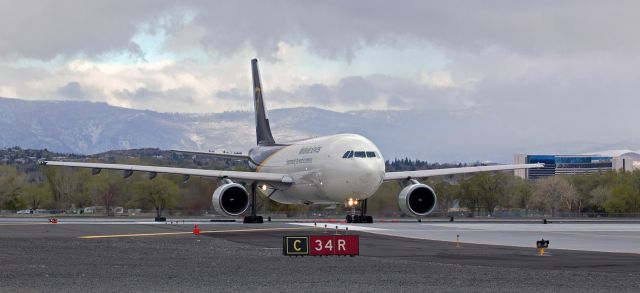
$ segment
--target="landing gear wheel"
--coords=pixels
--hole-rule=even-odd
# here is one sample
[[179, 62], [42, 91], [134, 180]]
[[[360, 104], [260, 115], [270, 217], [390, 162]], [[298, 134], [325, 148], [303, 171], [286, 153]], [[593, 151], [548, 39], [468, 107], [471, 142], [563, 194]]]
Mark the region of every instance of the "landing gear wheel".
[[366, 215], [367, 211], [367, 199], [363, 199], [360, 204], [359, 211], [356, 211], [356, 207], [352, 206], [349, 214], [347, 214], [346, 219], [346, 223], [373, 223], [373, 218], [372, 216], [368, 216]]
[[366, 221], [364, 222], [369, 223], [373, 223], [373, 217], [371, 216], [367, 216], [365, 217], [366, 219]]
[[347, 215], [346, 218], [346, 223], [351, 223], [353, 222], [353, 218], [352, 215]]
[[373, 223], [373, 218], [372, 216], [352, 215], [347, 215], [346, 218], [346, 222], [349, 223]]

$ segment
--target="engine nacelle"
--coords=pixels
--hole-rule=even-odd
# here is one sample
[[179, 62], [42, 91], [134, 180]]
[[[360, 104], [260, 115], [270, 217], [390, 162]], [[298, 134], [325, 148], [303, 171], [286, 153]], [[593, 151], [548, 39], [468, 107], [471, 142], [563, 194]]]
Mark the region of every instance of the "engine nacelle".
[[399, 195], [399, 208], [406, 214], [416, 216], [425, 216], [431, 213], [436, 206], [437, 200], [436, 194], [431, 187], [427, 185], [415, 182], [403, 188]]
[[214, 191], [212, 198], [212, 203], [215, 211], [220, 214], [231, 216], [238, 216], [245, 212], [249, 206], [249, 193], [243, 185], [227, 180]]

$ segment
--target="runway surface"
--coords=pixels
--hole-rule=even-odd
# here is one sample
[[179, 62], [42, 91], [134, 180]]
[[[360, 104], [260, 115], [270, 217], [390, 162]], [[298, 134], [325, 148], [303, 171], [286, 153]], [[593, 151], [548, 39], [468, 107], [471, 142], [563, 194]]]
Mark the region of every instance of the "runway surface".
[[[640, 255], [633, 253], [608, 253], [553, 249], [554, 238], [546, 256], [537, 256], [534, 248], [462, 243], [458, 249], [453, 242], [408, 238], [377, 234], [397, 230], [425, 231], [438, 230], [445, 234], [448, 228], [453, 231], [470, 229], [477, 232], [479, 227], [423, 225], [419, 223], [397, 223], [350, 226], [350, 232], [361, 236], [361, 255], [357, 257], [286, 257], [281, 254], [282, 236], [287, 235], [325, 234], [324, 227], [316, 228], [284, 223], [245, 225], [237, 223], [199, 223], [203, 234], [199, 237], [191, 234], [192, 224], [144, 224], [120, 221], [66, 222], [63, 218], [58, 225], [35, 221], [10, 221], [0, 219], [0, 292], [83, 291], [106, 292], [124, 290], [128, 291], [181, 292], [189, 291], [244, 292], [323, 292], [331, 291], [414, 292], [432, 290], [440, 292], [530, 292], [534, 291], [595, 292], [607, 291], [640, 292]], [[499, 226], [501, 233], [513, 233], [511, 226]], [[488, 233], [497, 233], [495, 227]], [[625, 231], [614, 232], [624, 236]], [[329, 228], [327, 234], [336, 232]]]
[[[562, 249], [592, 251], [629, 253], [640, 254], [640, 223], [617, 222], [613, 221], [580, 223], [576, 222], [563, 223], [559, 222], [552, 222], [548, 223], [524, 221], [522, 222], [467, 222], [463, 223], [453, 222], [419, 223], [377, 223], [373, 225], [358, 225], [350, 229], [362, 228], [369, 232], [383, 235], [422, 239], [445, 241], [454, 241], [459, 238], [460, 242], [467, 243], [525, 247], [534, 247], [537, 240], [546, 239], [550, 240], [550, 246], [555, 249]], [[298, 225], [313, 226], [313, 223], [301, 223]], [[342, 229], [346, 225], [340, 225]]]

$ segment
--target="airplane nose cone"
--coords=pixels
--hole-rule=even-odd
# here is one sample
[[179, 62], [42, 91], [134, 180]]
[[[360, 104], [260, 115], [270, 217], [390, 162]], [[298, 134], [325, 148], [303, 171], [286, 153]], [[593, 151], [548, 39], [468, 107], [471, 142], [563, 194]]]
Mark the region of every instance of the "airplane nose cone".
[[364, 171], [359, 174], [358, 173], [357, 180], [358, 184], [362, 185], [366, 185], [378, 183], [379, 178], [378, 177], [376, 173], [372, 170], [366, 170], [368, 171]]
[[370, 195], [374, 193], [382, 182], [384, 174], [384, 165], [381, 169], [378, 163], [374, 160], [363, 160], [359, 165], [359, 169], [356, 180], [357, 184], [362, 190], [366, 190], [366, 194]]

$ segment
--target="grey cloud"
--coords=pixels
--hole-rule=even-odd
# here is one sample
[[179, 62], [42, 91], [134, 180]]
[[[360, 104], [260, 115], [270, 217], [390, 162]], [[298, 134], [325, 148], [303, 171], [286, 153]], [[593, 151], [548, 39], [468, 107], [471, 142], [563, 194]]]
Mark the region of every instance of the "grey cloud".
[[172, 7], [164, 0], [154, 1], [150, 0], [136, 1], [87, 1], [77, 0], [45, 1], [22, 0], [18, 1], [0, 1], [0, 40], [0, 55], [9, 56], [19, 56], [47, 60], [59, 55], [70, 56], [79, 53], [90, 55], [121, 49], [128, 50], [131, 46], [130, 41], [140, 23], [154, 20], [164, 11]]
[[629, 52], [640, 48], [640, 40], [634, 37], [640, 3], [633, 1], [621, 1], [614, 4], [596, 1], [553, 1], [531, 2], [504, 1], [405, 1], [390, 3], [386, 1], [235, 1], [222, 6], [217, 3], [204, 1], [191, 3], [200, 12], [194, 22], [207, 30], [203, 41], [213, 49], [231, 53], [248, 42], [263, 55], [269, 55], [275, 51], [277, 42], [284, 40], [294, 44], [308, 42], [312, 50], [323, 56], [334, 57], [351, 57], [358, 48], [367, 45], [383, 44], [402, 48], [411, 40], [425, 41], [447, 48], [463, 51], [473, 51], [487, 47], [499, 46], [514, 51], [529, 54], [565, 54], [577, 52], [615, 49]]
[[331, 90], [328, 86], [321, 84], [313, 84], [305, 88], [305, 92], [304, 96], [314, 103], [322, 104], [326, 104], [330, 103], [333, 96], [334, 96]]
[[350, 102], [355, 101], [361, 102], [366, 101], [371, 101], [376, 98], [376, 94], [375, 90], [372, 85], [367, 82], [363, 77], [348, 77], [341, 80], [337, 86], [336, 92], [338, 93], [337, 98], [341, 100]]
[[146, 100], [160, 97], [165, 96], [165, 93], [163, 93], [159, 91], [150, 90], [146, 88], [139, 88], [134, 91], [131, 91], [127, 89], [124, 89], [116, 93], [117, 95], [121, 97], [139, 99]]
[[[141, 87], [132, 91], [128, 89], [123, 89], [114, 93], [115, 95], [128, 101], [129, 101], [133, 108], [148, 109], [163, 112], [178, 112], [179, 109], [189, 108], [198, 103], [198, 101], [194, 98], [195, 94], [193, 90], [189, 88], [181, 88], [166, 90], [166, 91], [150, 89], [149, 88]], [[213, 108], [210, 112], [215, 112]]]
[[[205, 45], [209, 50], [229, 55], [248, 44], [255, 48], [261, 56], [273, 56], [280, 41], [296, 44], [308, 44], [312, 51], [322, 56], [336, 58], [350, 58], [362, 46], [382, 44], [401, 48], [414, 41], [431, 43], [446, 49], [471, 52], [497, 46], [524, 54], [563, 54], [608, 50], [635, 53], [640, 47], [640, 39], [636, 37], [636, 23], [640, 13], [640, 1], [618, 1], [614, 3], [599, 1], [521, 1], [404, 1], [392, 3], [380, 0], [338, 1], [255, 1], [242, 0], [226, 2], [210, 1], [188, 1], [178, 4], [167, 1], [68, 1], [3, 1], [0, 5], [0, 40], [0, 54], [7, 56], [14, 54], [45, 59], [58, 55], [70, 55], [81, 52], [91, 55], [118, 49], [130, 50], [130, 39], [142, 23], [150, 23], [151, 30], [167, 28], [172, 48], [183, 46], [180, 42], [194, 42], [193, 46]], [[190, 10], [195, 11], [194, 27], [167, 16]]]
[[58, 94], [69, 99], [78, 100], [82, 100], [88, 98], [86, 93], [85, 92], [85, 91], [80, 84], [80, 83], [73, 81], [74, 82], [70, 82], [57, 90], [57, 94]]
[[[398, 108], [419, 107], [424, 109], [448, 111], [462, 110], [466, 106], [460, 102], [458, 89], [445, 90], [435, 89], [414, 80], [384, 75], [372, 75], [367, 77], [357, 76], [351, 76], [340, 79], [335, 85], [316, 84], [304, 85], [290, 91], [278, 88], [265, 92], [266, 103], [273, 102], [280, 104], [298, 104], [303, 103], [307, 105], [324, 107], [335, 109], [353, 108], [364, 109], [370, 108], [372, 102], [380, 97], [386, 97], [391, 108]], [[222, 91], [215, 93], [216, 97], [226, 99], [236, 99], [240, 101], [247, 101], [251, 93], [242, 89], [235, 88], [228, 91]]]
[[[440, 142], [449, 140], [444, 146], [460, 150], [471, 141], [485, 152], [492, 145], [501, 145], [500, 150], [519, 148], [523, 151], [533, 150], [544, 145], [546, 151], [562, 152], [564, 148], [573, 145], [572, 149], [580, 149], [579, 142], [590, 142], [585, 147], [593, 146], [595, 141], [617, 145], [618, 149], [631, 147], [615, 143], [638, 141], [637, 124], [633, 122], [640, 107], [640, 101], [635, 94], [635, 85], [632, 81], [640, 78], [640, 73], [624, 76], [611, 75], [608, 66], [597, 65], [603, 72], [588, 68], [589, 75], [564, 74], [560, 71], [549, 69], [558, 66], [563, 67], [566, 72], [580, 71], [588, 66], [571, 59], [561, 64], [550, 64], [528, 72], [515, 65], [501, 74], [489, 75], [469, 89], [461, 88], [433, 88], [410, 79], [378, 75], [363, 77], [349, 77], [341, 80], [335, 85], [309, 85], [289, 92], [281, 89], [267, 93], [268, 100], [277, 101], [281, 104], [306, 102], [311, 105], [320, 105], [330, 108], [340, 108], [355, 102], [359, 102], [357, 93], [361, 91], [371, 92], [368, 96], [387, 96], [389, 107], [409, 109], [416, 115], [423, 115], [417, 120], [421, 123], [424, 135]], [[325, 99], [312, 98], [309, 92], [321, 92]], [[481, 68], [488, 70], [495, 65], [490, 59]], [[640, 66], [640, 61], [631, 61], [630, 67]], [[538, 76], [537, 70], [551, 72], [543, 76]], [[507, 79], [504, 75], [514, 74], [513, 79]], [[370, 97], [361, 102], [372, 101]], [[407, 135], [402, 131], [397, 135]], [[351, 87], [346, 84], [356, 84]]]
[[135, 59], [137, 59], [141, 61], [147, 62], [145, 55], [142, 49], [138, 44], [131, 42], [128, 45], [126, 50], [129, 52], [129, 56]]
[[[313, 53], [330, 58], [352, 58], [362, 46], [385, 45], [398, 48], [435, 45], [451, 60], [443, 70], [450, 72], [458, 87], [434, 88], [411, 79], [383, 75], [351, 76], [338, 81], [336, 85], [312, 84], [293, 90], [274, 89], [266, 93], [267, 104], [272, 101], [282, 105], [292, 102], [338, 109], [349, 103], [367, 104], [377, 97], [386, 96], [391, 106], [416, 109], [425, 116], [424, 124], [442, 133], [438, 140], [454, 140], [448, 147], [455, 148], [473, 141], [477, 144], [508, 144], [516, 140], [523, 146], [555, 142], [559, 144], [597, 138], [604, 142], [639, 140], [635, 120], [640, 101], [637, 97], [637, 82], [640, 78], [640, 38], [636, 37], [640, 10], [640, 1], [539, 1], [399, 1], [239, 1], [230, 2], [190, 1], [179, 4], [162, 1], [95, 2], [77, 1], [4, 1], [0, 3], [0, 59], [17, 55], [45, 59], [58, 55], [70, 56], [79, 53], [93, 55], [112, 50], [124, 50], [142, 58], [143, 52], [130, 41], [141, 23], [151, 23], [150, 30], [166, 29], [169, 38], [167, 48], [174, 50], [190, 50], [202, 45], [217, 58], [225, 58], [248, 45], [256, 50], [259, 57], [274, 57], [279, 42], [306, 45]], [[194, 90], [185, 88], [168, 91], [158, 91], [159, 86], [148, 83], [140, 89], [119, 91], [118, 96], [131, 102], [132, 106], [167, 111], [192, 108], [195, 103], [211, 112], [219, 111], [214, 106], [195, 99]], [[51, 72], [40, 69], [0, 66], [3, 84], [22, 84], [27, 80], [44, 79]], [[240, 88], [216, 93], [217, 98], [245, 103], [250, 100], [250, 88]], [[163, 22], [159, 19], [179, 9], [190, 9], [196, 13], [192, 23], [182, 23], [178, 18]], [[60, 93], [77, 97], [87, 90], [71, 83], [60, 89]], [[469, 130], [460, 135], [447, 126], [456, 122]], [[382, 65], [388, 60], [369, 60]]]
[[227, 100], [245, 101], [249, 98], [251, 93], [248, 91], [243, 91], [236, 88], [226, 91], [220, 91], [216, 93], [216, 97]]

